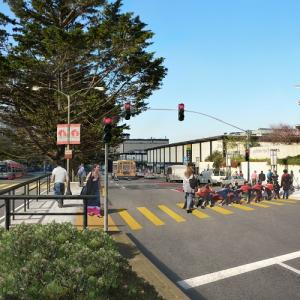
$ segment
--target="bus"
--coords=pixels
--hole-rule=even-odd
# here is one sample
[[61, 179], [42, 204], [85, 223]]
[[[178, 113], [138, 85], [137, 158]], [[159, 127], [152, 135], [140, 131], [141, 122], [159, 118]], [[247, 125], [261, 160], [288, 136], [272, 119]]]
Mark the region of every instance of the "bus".
[[26, 174], [26, 167], [21, 164], [17, 162], [10, 160], [6, 160], [4, 161], [0, 161], [0, 179], [9, 179], [9, 180], [21, 177]]
[[119, 160], [113, 162], [113, 167], [112, 178], [115, 179], [126, 179], [137, 178], [136, 165], [135, 161], [131, 160]]

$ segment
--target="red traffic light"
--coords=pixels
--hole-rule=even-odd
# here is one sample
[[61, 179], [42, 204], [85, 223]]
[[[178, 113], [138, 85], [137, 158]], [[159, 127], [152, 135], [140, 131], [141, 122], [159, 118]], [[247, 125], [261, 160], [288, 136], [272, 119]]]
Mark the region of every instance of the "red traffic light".
[[184, 110], [184, 105], [185, 104], [181, 103], [179, 104], [178, 105], [178, 109], [180, 110]]
[[103, 119], [103, 123], [106, 124], [111, 124], [112, 123], [112, 119], [108, 117], [104, 117]]

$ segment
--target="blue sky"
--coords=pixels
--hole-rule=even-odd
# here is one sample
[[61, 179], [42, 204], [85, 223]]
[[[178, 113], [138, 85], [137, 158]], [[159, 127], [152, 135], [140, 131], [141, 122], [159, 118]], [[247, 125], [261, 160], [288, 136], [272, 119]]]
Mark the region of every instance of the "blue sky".
[[[300, 123], [300, 108], [297, 103], [300, 98], [300, 89], [296, 89], [295, 85], [300, 83], [300, 1], [258, 0], [214, 0], [210, 1], [196, 0], [124, 0], [123, 10], [135, 12], [155, 34], [151, 48], [159, 56], [165, 57], [165, 65], [169, 70], [160, 90], [155, 92], [148, 100], [152, 108], [177, 108], [178, 103], [183, 102], [188, 110], [195, 110], [212, 115], [246, 129], [255, 129], [281, 123], [295, 124]], [[148, 111], [128, 121], [131, 128], [129, 132], [132, 138], [160, 138], [167, 137], [173, 142], [212, 136], [236, 130], [205, 117], [186, 113], [184, 122], [177, 121], [177, 112], [168, 112]], [[1, 10], [6, 6], [1, 4]]]

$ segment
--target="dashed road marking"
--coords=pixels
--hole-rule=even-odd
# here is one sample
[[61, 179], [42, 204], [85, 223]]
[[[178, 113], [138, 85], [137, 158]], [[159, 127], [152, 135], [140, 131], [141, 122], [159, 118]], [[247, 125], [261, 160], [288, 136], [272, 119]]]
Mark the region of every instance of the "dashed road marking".
[[176, 213], [172, 210], [167, 207], [168, 206], [162, 205], [157, 206], [163, 211], [177, 222], [185, 222], [186, 220], [182, 217]]
[[126, 211], [121, 211], [123, 212], [119, 212], [119, 214], [122, 218], [128, 225], [132, 230], [138, 230], [142, 228], [142, 227], [130, 214]]
[[162, 220], [161, 220], [148, 209], [145, 207], [137, 207], [138, 210], [151, 222], [155, 225], [157, 226], [161, 226], [165, 224]]

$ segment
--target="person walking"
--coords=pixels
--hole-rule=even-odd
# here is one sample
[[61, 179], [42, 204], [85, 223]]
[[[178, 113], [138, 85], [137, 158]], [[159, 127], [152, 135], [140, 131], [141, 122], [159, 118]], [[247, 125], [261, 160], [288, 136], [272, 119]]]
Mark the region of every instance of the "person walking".
[[101, 188], [100, 181], [100, 167], [98, 164], [94, 164], [91, 171], [87, 176], [86, 191], [86, 195], [95, 195], [95, 197], [87, 200], [87, 207], [88, 215], [92, 216], [95, 215], [98, 217], [101, 217], [100, 204], [100, 186]]
[[187, 168], [184, 174], [183, 181], [183, 191], [185, 192], [185, 196], [186, 202], [184, 205], [185, 210], [186, 208], [187, 213], [191, 213], [192, 211], [193, 197], [194, 199], [195, 188], [192, 184], [195, 178], [193, 171], [191, 167], [187, 167]]
[[86, 176], [85, 167], [84, 169], [84, 164], [80, 164], [77, 174], [77, 175], [79, 179], [79, 187], [83, 187], [84, 179]]
[[[67, 183], [69, 179], [68, 176], [66, 169], [62, 167], [60, 163], [58, 162], [56, 167], [53, 169], [51, 178], [51, 182], [54, 182], [54, 194], [57, 195], [64, 195], [65, 189], [65, 182]], [[58, 204], [58, 207], [63, 207], [63, 199], [59, 199], [57, 200]]]
[[271, 182], [272, 180], [273, 174], [270, 168], [267, 173], [267, 182]]
[[258, 177], [259, 182], [263, 183], [266, 179], [266, 177], [263, 171], [262, 170]]
[[283, 172], [283, 174], [281, 178], [281, 185], [283, 189], [283, 199], [288, 199], [289, 195], [289, 190], [291, 186], [291, 175], [289, 174], [287, 169], [284, 169]]
[[257, 182], [257, 173], [258, 172], [254, 171], [251, 176], [251, 181], [252, 185], [255, 185]]

